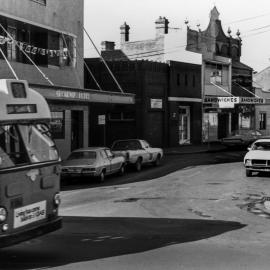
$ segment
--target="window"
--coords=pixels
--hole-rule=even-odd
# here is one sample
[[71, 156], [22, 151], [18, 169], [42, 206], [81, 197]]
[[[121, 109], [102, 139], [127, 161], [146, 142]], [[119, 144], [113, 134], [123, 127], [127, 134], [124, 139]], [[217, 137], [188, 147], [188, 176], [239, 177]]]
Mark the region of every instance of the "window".
[[266, 128], [266, 113], [264, 112], [260, 112], [259, 117], [259, 129], [261, 130], [265, 130]]
[[221, 86], [222, 82], [222, 65], [216, 65], [215, 68], [216, 69], [211, 72], [210, 82], [216, 84], [220, 84]]
[[66, 35], [61, 34], [63, 35], [60, 35], [60, 66], [71, 66], [75, 67], [76, 63], [76, 41], [73, 37]]
[[193, 76], [193, 83], [192, 81], [193, 87], [195, 87], [196, 83], [196, 78], [194, 73]]
[[109, 120], [112, 121], [133, 121], [135, 118], [135, 112], [132, 112], [128, 111], [126, 112], [113, 112], [109, 113]]
[[52, 118], [50, 124], [51, 131], [52, 133], [52, 137], [55, 139], [64, 139], [65, 137], [65, 115], [64, 111], [52, 111], [51, 114]]
[[10, 168], [12, 167], [32, 164], [49, 161], [56, 161], [59, 157], [53, 141], [51, 140], [49, 132], [47, 126], [41, 124], [31, 125], [24, 124], [20, 125], [0, 125], [0, 169]]
[[81, 159], [90, 159], [95, 160], [96, 158], [96, 152], [94, 151], [74, 151], [76, 152], [72, 152], [70, 156], [69, 155], [68, 160]]
[[108, 158], [113, 158], [114, 156], [112, 152], [108, 149], [105, 149], [106, 154]]
[[250, 116], [246, 116], [242, 114], [239, 114], [239, 125], [240, 129], [250, 129], [251, 127], [251, 118]]
[[[8, 42], [7, 45], [7, 56], [8, 60], [15, 61], [17, 60], [16, 46], [15, 42]], [[17, 31], [15, 27], [8, 26], [7, 29], [8, 32], [13, 39], [16, 40], [17, 35]]]

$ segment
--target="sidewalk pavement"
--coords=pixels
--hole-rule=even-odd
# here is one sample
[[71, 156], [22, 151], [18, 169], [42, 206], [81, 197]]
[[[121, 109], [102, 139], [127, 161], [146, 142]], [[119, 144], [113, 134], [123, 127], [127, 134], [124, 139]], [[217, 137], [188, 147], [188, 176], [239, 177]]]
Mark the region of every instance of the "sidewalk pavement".
[[163, 150], [165, 155], [169, 155], [188, 154], [202, 153], [209, 152], [211, 153], [223, 151], [226, 149], [226, 146], [222, 145], [218, 142], [214, 142], [216, 143], [206, 143], [198, 145], [183, 145], [174, 147], [164, 148]]

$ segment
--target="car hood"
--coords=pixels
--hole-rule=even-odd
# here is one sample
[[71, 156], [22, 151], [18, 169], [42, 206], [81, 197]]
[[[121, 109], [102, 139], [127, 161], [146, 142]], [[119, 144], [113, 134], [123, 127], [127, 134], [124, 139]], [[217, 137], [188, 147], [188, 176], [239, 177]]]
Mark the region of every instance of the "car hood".
[[270, 151], [260, 150], [253, 150], [249, 151], [245, 156], [245, 159], [255, 159], [270, 160]]
[[96, 160], [90, 159], [76, 159], [72, 160], [67, 160], [63, 161], [61, 165], [64, 166], [78, 166], [93, 165], [96, 163]]

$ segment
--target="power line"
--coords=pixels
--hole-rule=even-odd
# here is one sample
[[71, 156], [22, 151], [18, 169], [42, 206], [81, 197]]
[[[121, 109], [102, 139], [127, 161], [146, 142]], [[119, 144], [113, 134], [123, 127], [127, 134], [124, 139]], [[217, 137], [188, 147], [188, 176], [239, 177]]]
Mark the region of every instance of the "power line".
[[267, 13], [263, 14], [251, 17], [246, 18], [233, 21], [226, 23], [225, 24], [225, 25], [238, 23], [240, 22], [252, 20], [263, 17], [270, 15], [270, 13]]

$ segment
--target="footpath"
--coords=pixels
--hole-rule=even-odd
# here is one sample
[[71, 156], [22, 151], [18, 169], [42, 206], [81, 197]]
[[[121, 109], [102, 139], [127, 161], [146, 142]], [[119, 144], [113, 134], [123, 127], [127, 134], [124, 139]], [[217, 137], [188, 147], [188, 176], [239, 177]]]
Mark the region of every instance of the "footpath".
[[226, 146], [219, 144], [221, 143], [216, 142], [214, 143], [208, 143], [197, 145], [185, 145], [174, 147], [164, 148], [164, 154], [167, 155], [190, 154], [197, 153], [214, 152], [218, 152], [226, 150]]

